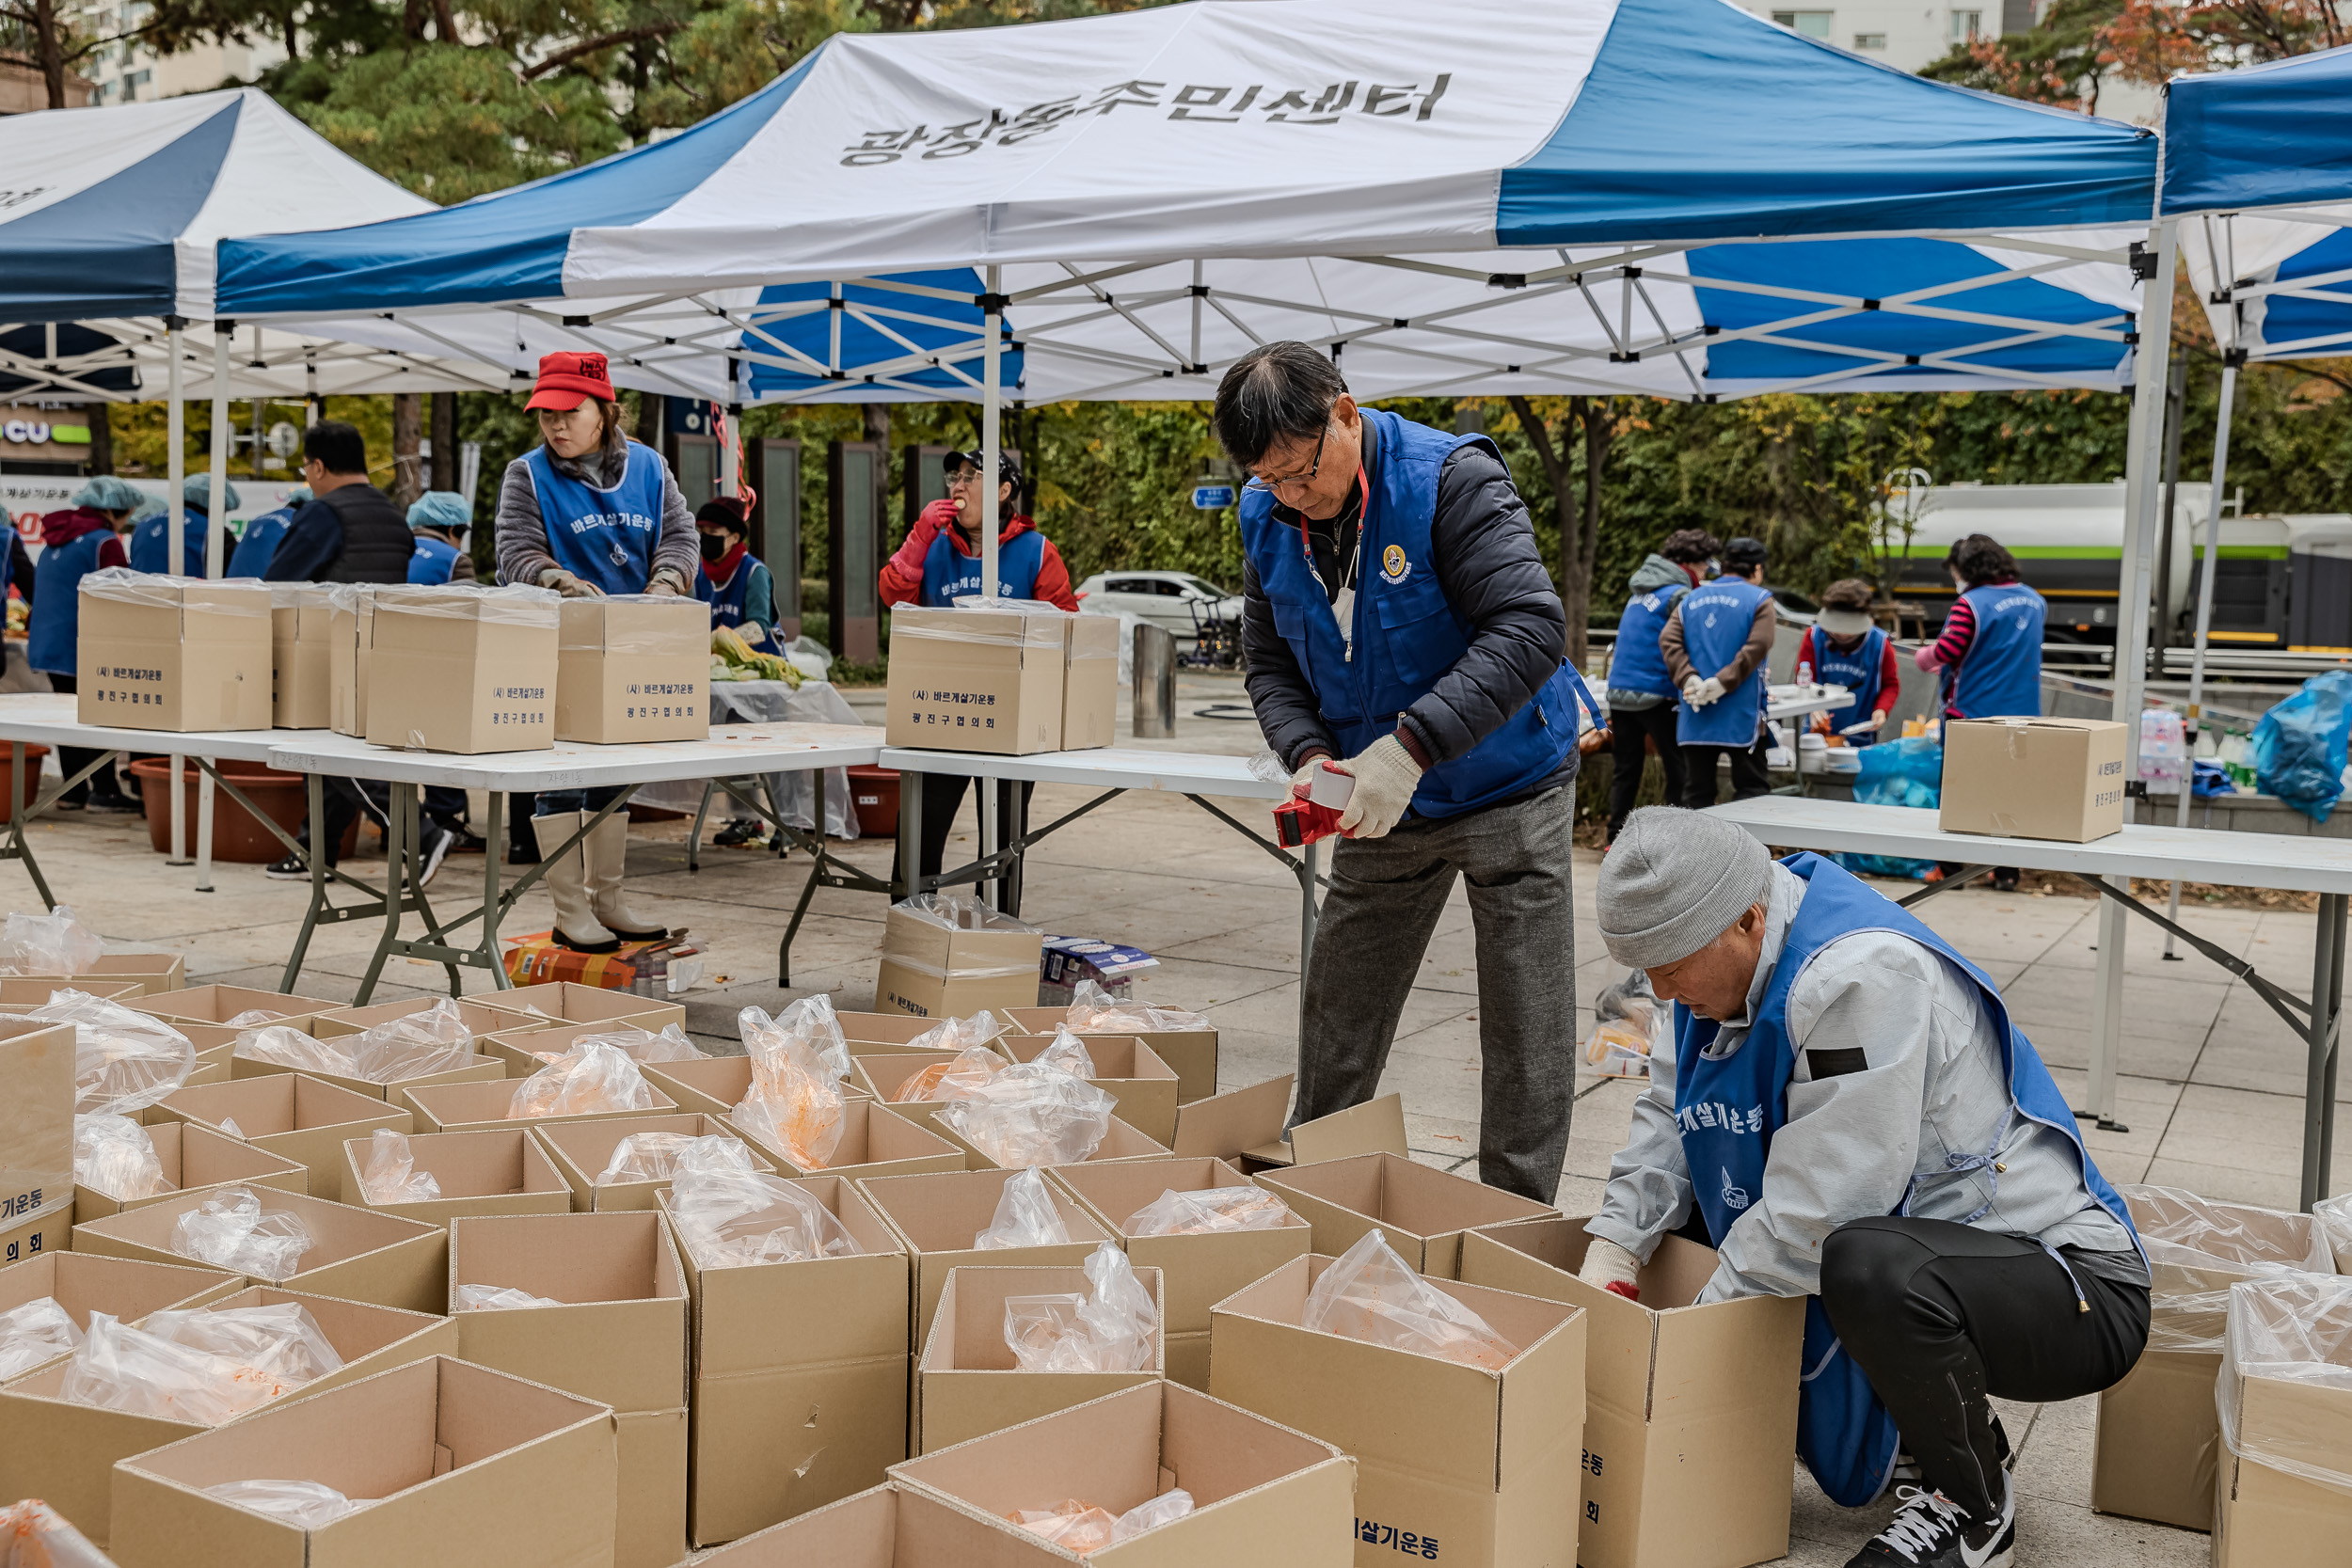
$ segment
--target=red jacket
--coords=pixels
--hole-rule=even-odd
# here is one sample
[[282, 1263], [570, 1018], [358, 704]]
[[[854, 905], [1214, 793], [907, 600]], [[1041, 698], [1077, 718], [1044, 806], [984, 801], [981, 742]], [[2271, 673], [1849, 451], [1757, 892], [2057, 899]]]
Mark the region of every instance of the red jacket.
[[[879, 577], [880, 598], [885, 607], [920, 602], [924, 584], [925, 562], [934, 541], [943, 531], [948, 534], [953, 548], [969, 560], [981, 552], [967, 546], [965, 535], [953, 527], [959, 512], [954, 500], [944, 498], [928, 505], [895, 555], [883, 564]], [[1041, 539], [1042, 554], [1033, 596], [1071, 612], [1079, 609], [1065, 564], [1051, 541]], [[1027, 515], [1016, 515], [1003, 522], [999, 537], [1000, 546], [1036, 526]]]

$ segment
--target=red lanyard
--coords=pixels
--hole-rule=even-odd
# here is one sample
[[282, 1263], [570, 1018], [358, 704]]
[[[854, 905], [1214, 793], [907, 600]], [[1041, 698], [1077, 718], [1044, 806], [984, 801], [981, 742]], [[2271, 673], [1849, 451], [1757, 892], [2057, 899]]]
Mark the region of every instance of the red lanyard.
[[[1359, 534], [1356, 554], [1359, 561], [1360, 556], [1363, 532], [1369, 522], [1370, 501], [1369, 484], [1364, 468], [1359, 462]], [[1301, 511], [1298, 515], [1303, 554], [1312, 572], [1313, 561], [1306, 515]]]

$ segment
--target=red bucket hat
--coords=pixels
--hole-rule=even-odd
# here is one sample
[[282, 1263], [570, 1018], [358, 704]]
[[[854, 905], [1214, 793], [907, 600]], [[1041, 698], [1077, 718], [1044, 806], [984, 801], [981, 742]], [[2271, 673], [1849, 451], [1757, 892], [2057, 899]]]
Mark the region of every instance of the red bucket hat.
[[594, 397], [606, 402], [618, 401], [609, 374], [608, 359], [604, 355], [561, 352], [541, 356], [534, 391], [526, 404], [526, 411], [543, 408], [564, 410], [576, 408], [585, 398]]

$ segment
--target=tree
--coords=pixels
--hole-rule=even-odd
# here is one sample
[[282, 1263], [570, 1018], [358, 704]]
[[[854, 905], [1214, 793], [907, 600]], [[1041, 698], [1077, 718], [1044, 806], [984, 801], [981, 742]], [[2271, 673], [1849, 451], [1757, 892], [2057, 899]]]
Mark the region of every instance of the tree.
[[47, 107], [57, 110], [67, 106], [67, 79], [76, 64], [107, 48], [153, 34], [162, 24], [151, 15], [137, 25], [112, 32], [85, 28], [55, 0], [0, 0], [0, 50], [27, 57], [42, 75]]
[[[1608, 400], [1579, 395], [1543, 401], [1565, 405], [1555, 430], [1527, 396], [1513, 394], [1505, 400], [1549, 481], [1559, 546], [1558, 585], [1566, 614], [1568, 660], [1581, 671], [1587, 655], [1586, 631], [1591, 610], [1594, 568], [1601, 525], [1601, 476], [1607, 451], [1615, 433]], [[1578, 431], [1581, 431], [1583, 485], [1580, 501], [1577, 480]]]

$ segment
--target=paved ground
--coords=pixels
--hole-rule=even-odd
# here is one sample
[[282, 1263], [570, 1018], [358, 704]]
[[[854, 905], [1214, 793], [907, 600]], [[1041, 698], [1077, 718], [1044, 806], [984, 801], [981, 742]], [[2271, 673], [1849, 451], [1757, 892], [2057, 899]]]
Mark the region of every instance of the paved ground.
[[[1295, 880], [1265, 853], [1181, 800], [1131, 794], [1093, 813], [1032, 852], [1025, 914], [1054, 931], [1118, 939], [1158, 954], [1163, 968], [1137, 989], [1145, 998], [1212, 1011], [1220, 1025], [1227, 1088], [1289, 1070], [1295, 1043], [1299, 915]], [[2217, 1197], [2291, 1208], [2297, 1196], [2302, 1046], [2246, 988], [2202, 958], [2163, 962], [2157, 943], [2133, 932], [2122, 1106], [2130, 1132], [2091, 1132], [2090, 1145], [2111, 1178], [2184, 1185]], [[821, 892], [795, 949], [796, 989], [776, 988], [774, 944], [803, 881], [802, 868], [755, 852], [706, 850], [700, 874], [686, 870], [680, 823], [640, 828], [631, 845], [631, 894], [647, 914], [693, 928], [709, 947], [706, 983], [689, 996], [691, 1027], [714, 1049], [733, 1040], [735, 1011], [822, 988], [844, 1008], [868, 1006], [884, 906], [875, 896]], [[262, 879], [257, 867], [221, 866], [215, 894], [193, 893], [189, 872], [166, 870], [134, 818], [73, 817], [37, 825], [33, 839], [56, 889], [105, 936], [185, 952], [190, 978], [276, 988], [307, 889]], [[2086, 1057], [2096, 911], [2087, 899], [2007, 895], [1969, 888], [1930, 902], [1926, 918], [1992, 974], [2068, 1093], [2079, 1094]], [[1414, 1157], [1444, 1169], [1474, 1156], [1478, 1084], [1476, 951], [1467, 906], [1458, 890], [1423, 961], [1384, 1085], [1404, 1091]], [[2091, 1403], [2005, 1412], [2020, 1449], [2021, 1563], [2120, 1563], [2171, 1568], [2206, 1560], [2205, 1537], [2089, 1513]], [[1590, 1212], [1629, 1118], [1633, 1085], [1582, 1079], [1559, 1201], [1569, 1214]], [[2301, 990], [2308, 984], [2312, 936], [2308, 915], [2197, 908], [2184, 923]], [[1883, 1517], [1836, 1510], [1798, 1480], [1791, 1563], [1839, 1564]], [[354, 992], [379, 927], [354, 923], [322, 932], [297, 990], [342, 1000]], [[1177, 750], [1248, 752], [1258, 745], [1254, 726], [1193, 717], [1208, 701], [1239, 700], [1238, 684], [1197, 677], [1182, 689]], [[1576, 980], [1581, 1006], [1613, 975], [1594, 929], [1590, 889], [1597, 854], [1579, 852]], [[438, 989], [438, 969], [402, 960], [389, 970], [378, 998]], [[480, 861], [454, 858], [433, 891], [454, 903], [480, 874]], [[1078, 791], [1041, 788], [1032, 817], [1041, 822], [1082, 801]], [[551, 911], [534, 893], [511, 931], [545, 928]], [[0, 866], [0, 887], [18, 909], [32, 905], [20, 872]], [[849, 845], [847, 857], [882, 872], [890, 845]], [[2352, 1187], [2352, 1153], [2344, 1154], [2330, 1190]], [[967, 804], [960, 845], [969, 850], [973, 817]], [[1263, 808], [1243, 802], [1234, 813], [1251, 822]]]

